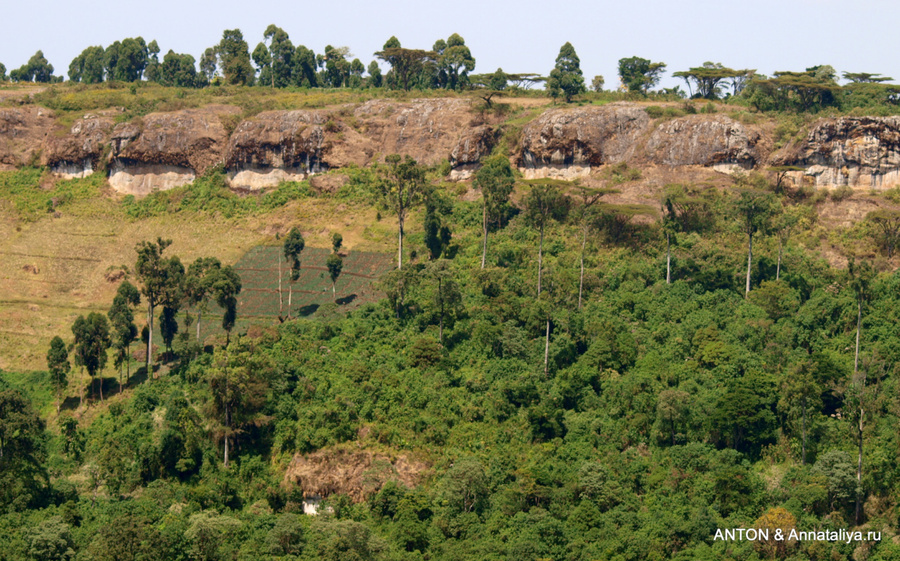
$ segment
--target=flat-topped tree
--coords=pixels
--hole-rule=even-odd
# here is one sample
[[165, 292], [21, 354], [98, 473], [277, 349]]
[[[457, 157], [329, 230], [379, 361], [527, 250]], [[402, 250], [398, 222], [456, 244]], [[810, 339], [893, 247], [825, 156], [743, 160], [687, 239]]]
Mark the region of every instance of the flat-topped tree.
[[725, 67], [720, 63], [715, 63], [707, 61], [701, 67], [693, 67], [686, 71], [673, 72], [673, 77], [679, 77], [684, 79], [689, 88], [690, 96], [694, 97], [692, 84], [696, 87], [698, 96], [707, 99], [716, 99], [723, 84], [730, 80], [734, 87], [734, 94], [739, 93], [737, 80], [754, 72], [756, 70], [743, 69], [737, 70]]
[[391, 65], [394, 78], [398, 81], [403, 90], [409, 91], [412, 78], [420, 73], [426, 63], [435, 61], [438, 55], [433, 51], [402, 48], [396, 37], [391, 37], [381, 51], [375, 52], [375, 56]]
[[853, 83], [879, 83], [892, 81], [894, 78], [883, 76], [877, 73], [872, 73], [858, 72], [860, 73], [843, 72], [841, 77]]
[[502, 68], [498, 68], [495, 72], [486, 74], [469, 75], [469, 84], [478, 91], [478, 95], [484, 100], [487, 107], [490, 108], [494, 97], [498, 97], [508, 90], [513, 89], [526, 89], [535, 84], [546, 81], [548, 79], [535, 73], [523, 73], [515, 74], [503, 72]]

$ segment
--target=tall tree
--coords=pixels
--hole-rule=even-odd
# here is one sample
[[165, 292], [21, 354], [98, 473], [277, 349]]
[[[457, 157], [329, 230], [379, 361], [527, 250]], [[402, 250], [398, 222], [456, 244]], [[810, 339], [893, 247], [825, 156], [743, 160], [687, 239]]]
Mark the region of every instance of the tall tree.
[[264, 35], [265, 39], [269, 41], [268, 48], [270, 54], [269, 59], [271, 66], [271, 77], [270, 82], [273, 87], [286, 87], [292, 83], [295, 63], [294, 58], [296, 51], [286, 32], [272, 23], [266, 29]]
[[122, 370], [125, 368], [130, 379], [130, 345], [137, 339], [138, 331], [134, 321], [134, 314], [132, 308], [140, 304], [140, 292], [129, 281], [125, 280], [120, 284], [108, 314], [112, 330], [111, 338], [113, 347], [115, 351], [114, 364], [119, 370], [119, 385], [121, 393], [122, 381]]
[[83, 50], [70, 64], [68, 72], [69, 81], [91, 84], [99, 83], [103, 82], [104, 76], [104, 49], [100, 46], [91, 46]]
[[561, 48], [554, 67], [547, 82], [547, 87], [552, 97], [563, 95], [567, 103], [576, 95], [586, 91], [583, 75], [580, 66], [580, 60], [570, 42], [566, 42]]
[[537, 296], [540, 296], [542, 288], [543, 260], [543, 246], [545, 230], [551, 220], [563, 220], [568, 213], [570, 205], [570, 199], [563, 194], [557, 184], [551, 180], [531, 181], [532, 187], [525, 200], [525, 218], [528, 223], [539, 230], [539, 247], [537, 281]]
[[223, 36], [216, 49], [224, 76], [225, 84], [253, 85], [254, 71], [250, 59], [249, 47], [239, 29], [232, 29], [223, 31]]
[[658, 84], [660, 79], [666, 68], [666, 64], [659, 62], [651, 62], [650, 60], [635, 56], [633, 57], [620, 59], [618, 63], [618, 72], [622, 83], [629, 92], [646, 93], [653, 87]]
[[491, 224], [500, 220], [501, 216], [515, 185], [515, 178], [508, 159], [500, 154], [485, 159], [481, 168], [476, 172], [473, 187], [481, 190], [483, 202], [483, 218], [482, 222], [483, 236], [483, 247], [481, 263], [481, 269], [485, 268], [488, 243], [488, 235]]
[[10, 389], [0, 391], [0, 507], [5, 513], [25, 510], [49, 484], [49, 479], [42, 465], [46, 458], [44, 423], [34, 410], [30, 401], [17, 390]]
[[52, 81], [54, 69], [45, 57], [42, 51], [38, 50], [23, 66], [10, 72], [10, 79], [15, 82], [29, 82], [48, 83]]
[[135, 269], [138, 280], [142, 282], [143, 286], [141, 291], [145, 298], [148, 310], [146, 367], [148, 376], [153, 372], [151, 368], [154, 309], [158, 306], [165, 306], [179, 298], [179, 289], [185, 269], [176, 255], [168, 259], [161, 256], [164, 250], [171, 245], [172, 241], [158, 238], [156, 242], [142, 242], [136, 245], [137, 259]]
[[68, 359], [68, 350], [63, 340], [58, 335], [51, 340], [51, 344], [47, 356], [48, 370], [55, 380], [56, 390], [56, 409], [59, 414], [60, 407], [62, 388], [66, 383], [66, 378], [71, 366]]
[[339, 253], [334, 252], [328, 257], [326, 264], [332, 284], [333, 299], [336, 296], [335, 285], [342, 271], [343, 265], [343, 260]]
[[[75, 354], [77, 362], [84, 366], [91, 378], [92, 396], [95, 375], [99, 374], [106, 365], [107, 353], [111, 343], [108, 324], [106, 316], [92, 311], [87, 317], [79, 316], [71, 327], [74, 336]], [[101, 402], [103, 400], [102, 383], [101, 378], [100, 391]]]
[[449, 261], [444, 259], [438, 259], [430, 264], [427, 269], [427, 273], [436, 283], [435, 289], [432, 300], [439, 317], [439, 342], [443, 345], [443, 337], [445, 318], [453, 318], [459, 314], [462, 304], [462, 294], [450, 268]]
[[200, 71], [205, 77], [207, 83], [211, 83], [216, 75], [217, 67], [217, 54], [214, 47], [208, 47], [201, 56], [199, 64]]
[[194, 307], [197, 313], [196, 334], [197, 343], [200, 342], [202, 316], [208, 309], [208, 304], [212, 294], [212, 284], [216, 271], [221, 268], [221, 264], [217, 258], [211, 257], [199, 257], [189, 266], [183, 281], [183, 294], [188, 305]]
[[849, 285], [854, 294], [857, 305], [857, 315], [853, 377], [852, 382], [855, 395], [855, 426], [857, 434], [858, 453], [857, 474], [856, 507], [856, 524], [861, 524], [862, 508], [863, 441], [864, 431], [864, 419], [866, 404], [864, 397], [866, 389], [866, 369], [860, 372], [859, 365], [861, 330], [864, 304], [871, 298], [871, 285], [876, 273], [868, 261], [858, 265], [851, 258], [848, 269]]
[[285, 239], [283, 246], [283, 252], [286, 259], [290, 264], [289, 300], [288, 301], [288, 318], [291, 318], [292, 298], [292, 291], [293, 283], [299, 278], [301, 263], [300, 259], [301, 253], [305, 247], [305, 241], [300, 230], [296, 228], [292, 228]]
[[266, 419], [259, 413], [264, 404], [267, 386], [265, 375], [267, 367], [262, 354], [254, 353], [246, 339], [240, 339], [221, 349], [215, 349], [211, 367], [206, 370], [206, 380], [211, 396], [205, 408], [206, 415], [210, 420], [214, 437], [224, 442], [224, 466], [229, 467], [230, 446], [235, 437], [242, 433], [243, 429], [249, 425], [263, 423]]
[[691, 97], [694, 97], [692, 83], [698, 91], [696, 96], [707, 99], [717, 99], [723, 84], [729, 80], [735, 85], [734, 90], [736, 96], [739, 92], [736, 81], [756, 71], [745, 69], [737, 70], [725, 67], [720, 63], [713, 63], [708, 61], [699, 67], [693, 67], [686, 71], [675, 72], [672, 76], [683, 78], [688, 86]]
[[460, 35], [453, 33], [446, 42], [440, 41], [436, 43], [433, 49], [439, 70], [446, 79], [442, 81], [441, 87], [457, 90], [465, 87], [468, 83], [468, 75], [474, 70], [476, 62], [464, 40]]
[[777, 203], [771, 193], [745, 189], [740, 192], [736, 205], [736, 209], [741, 219], [744, 231], [748, 238], [748, 259], [745, 294], [749, 294], [751, 277], [753, 238], [756, 233], [766, 233], [770, 226], [771, 220], [778, 210]]
[[578, 300], [578, 309], [582, 308], [585, 262], [585, 251], [587, 239], [589, 231], [596, 223], [596, 206], [599, 202], [601, 197], [604, 195], [616, 192], [614, 189], [604, 189], [590, 188], [582, 185], [578, 185], [576, 190], [580, 203], [578, 210], [578, 220], [580, 224], [582, 232], [582, 236], [580, 252], [580, 266]]
[[403, 160], [399, 154], [393, 154], [385, 158], [386, 165], [380, 168], [380, 177], [376, 185], [377, 191], [383, 203], [398, 216], [398, 269], [402, 269], [403, 244], [405, 221], [411, 208], [420, 203], [425, 193], [426, 181], [424, 168], [408, 155]]
[[239, 275], [232, 266], [228, 265], [220, 268], [214, 268], [210, 270], [209, 290], [216, 302], [223, 310], [222, 328], [226, 331], [226, 346], [230, 341], [230, 334], [236, 323], [237, 311], [237, 297], [242, 289], [242, 282]]

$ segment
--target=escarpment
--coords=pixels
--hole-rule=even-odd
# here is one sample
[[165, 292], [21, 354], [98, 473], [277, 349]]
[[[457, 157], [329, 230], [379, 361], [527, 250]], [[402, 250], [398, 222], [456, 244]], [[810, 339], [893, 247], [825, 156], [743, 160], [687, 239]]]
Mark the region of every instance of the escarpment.
[[468, 180], [501, 140], [512, 150], [511, 160], [526, 178], [550, 177], [572, 179], [589, 175], [610, 164], [665, 167], [677, 174], [680, 167], [704, 168], [727, 173], [785, 167], [790, 181], [826, 186], [884, 189], [900, 184], [900, 117], [844, 117], [815, 120], [799, 138], [773, 153], [773, 125], [760, 118], [750, 125], [721, 113], [652, 118], [643, 104], [622, 101], [601, 106], [551, 107], [523, 124], [520, 131], [495, 116], [487, 115], [468, 98], [430, 98], [405, 101], [378, 99], [321, 109], [266, 111], [243, 119], [238, 107], [220, 105], [151, 114], [116, 124], [120, 109], [101, 110], [78, 116], [71, 125], [63, 126], [51, 110], [31, 105], [0, 108], [0, 170], [39, 164], [64, 178], [83, 177], [105, 166], [111, 186], [120, 192], [139, 196], [189, 183], [216, 165], [224, 167], [230, 187], [251, 190], [269, 189], [284, 181], [300, 180], [328, 170], [376, 164], [390, 154], [409, 156], [426, 166], [449, 162], [449, 180]]
[[885, 189], [900, 184], [900, 117], [844, 117], [822, 120], [813, 124], [805, 138], [801, 142], [789, 146], [772, 156], [773, 165], [798, 167], [802, 169], [788, 172], [795, 182], [802, 182], [805, 175], [818, 186], [846, 186], [877, 189]]
[[228, 135], [222, 117], [239, 114], [239, 108], [227, 106], [208, 106], [201, 109], [190, 109], [166, 113], [153, 113], [135, 122], [119, 124], [114, 128], [111, 137], [110, 170], [110, 184], [118, 191], [142, 195], [158, 190], [165, 190], [188, 183], [211, 167], [222, 162], [227, 145]]

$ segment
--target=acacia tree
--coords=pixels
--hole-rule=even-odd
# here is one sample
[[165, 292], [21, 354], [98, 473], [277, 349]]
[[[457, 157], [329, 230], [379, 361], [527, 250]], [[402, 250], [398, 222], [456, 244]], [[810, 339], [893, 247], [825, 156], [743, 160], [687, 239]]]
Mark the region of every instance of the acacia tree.
[[391, 65], [390, 75], [394, 84], [399, 83], [405, 91], [409, 91], [411, 84], [411, 79], [421, 72], [426, 63], [434, 62], [438, 55], [433, 51], [402, 48], [396, 37], [391, 37], [384, 46], [382, 51], [374, 53], [376, 57]]
[[481, 263], [481, 268], [485, 269], [489, 230], [491, 223], [500, 220], [503, 210], [507, 204], [514, 187], [515, 179], [512, 169], [507, 158], [501, 155], [495, 155], [485, 159], [481, 168], [476, 172], [473, 185], [477, 189], [481, 189], [483, 202], [483, 249]]
[[[79, 316], [74, 323], [72, 327], [74, 342], [76, 361], [86, 368], [91, 379], [91, 393], [93, 398], [94, 377], [105, 367], [107, 359], [107, 351], [111, 343], [109, 332], [109, 327], [106, 316], [92, 311], [87, 317]], [[102, 383], [101, 379], [100, 390], [100, 397], [103, 401]]]
[[62, 386], [66, 384], [66, 377], [71, 367], [68, 358], [68, 350], [63, 340], [58, 335], [51, 340], [51, 344], [47, 356], [48, 370], [54, 378], [56, 382], [56, 391], [57, 397], [56, 404], [57, 414], [60, 410], [60, 406]]
[[755, 70], [744, 69], [738, 70], [725, 67], [720, 63], [713, 63], [708, 61], [699, 67], [693, 67], [686, 71], [675, 72], [672, 76], [683, 78], [688, 86], [691, 97], [693, 97], [692, 82], [698, 91], [697, 95], [702, 98], [709, 99], [717, 98], [723, 82], [731, 81], [734, 86], [734, 96], [739, 93], [739, 84], [741, 79], [755, 72]]
[[570, 42], [566, 42], [561, 48], [556, 60], [555, 67], [551, 72], [547, 83], [547, 87], [552, 97], [564, 96], [567, 103], [576, 95], [586, 91], [583, 75], [580, 66], [580, 60]]
[[753, 190], [742, 190], [736, 203], [736, 208], [742, 221], [744, 231], [748, 237], [748, 259], [745, 295], [749, 294], [751, 277], [753, 236], [758, 233], [765, 233], [769, 228], [772, 217], [778, 211], [778, 206], [772, 194]]
[[398, 216], [398, 269], [402, 269], [403, 244], [405, 221], [410, 209], [420, 203], [425, 195], [426, 181], [424, 168], [408, 155], [403, 160], [399, 154], [393, 154], [385, 158], [386, 166], [380, 167], [380, 178], [375, 187], [383, 203]]
[[143, 283], [142, 294], [144, 295], [148, 310], [146, 364], [148, 375], [152, 372], [151, 368], [154, 309], [159, 305], [165, 306], [179, 297], [180, 286], [184, 272], [184, 268], [177, 256], [166, 258], [161, 257], [164, 250], [171, 245], [172, 241], [158, 238], [156, 242], [141, 242], [135, 247], [138, 254], [135, 270], [138, 279]]
[[559, 221], [565, 218], [568, 212], [570, 204], [569, 198], [561, 192], [558, 186], [551, 180], [540, 180], [531, 182], [533, 186], [525, 201], [525, 218], [528, 223], [539, 230], [539, 248], [538, 263], [537, 296], [541, 295], [541, 289], [543, 258], [543, 245], [545, 229], [551, 220]]
[[293, 283], [299, 279], [301, 264], [300, 257], [305, 245], [305, 241], [300, 230], [295, 227], [289, 231], [283, 245], [283, 252], [286, 259], [290, 264], [289, 300], [288, 301], [288, 318], [291, 318], [292, 294]]

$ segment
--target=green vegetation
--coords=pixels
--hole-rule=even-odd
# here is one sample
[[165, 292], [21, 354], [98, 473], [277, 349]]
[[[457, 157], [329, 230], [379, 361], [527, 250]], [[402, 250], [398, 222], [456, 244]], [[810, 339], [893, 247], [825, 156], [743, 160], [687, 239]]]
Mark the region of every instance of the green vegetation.
[[[712, 541], [716, 528], [882, 528], [894, 519], [891, 498], [900, 488], [895, 432], [897, 274], [854, 264], [849, 275], [824, 263], [815, 252], [814, 216], [796, 193], [755, 176], [739, 178], [736, 192], [680, 184], [665, 187], [660, 226], [651, 208], [605, 202], [613, 186], [640, 179], [640, 171], [623, 165], [610, 168], [600, 190], [547, 179], [508, 193], [509, 173], [498, 160], [480, 171], [479, 188], [492, 197], [489, 207], [450, 196], [442, 185], [424, 184], [425, 213], [410, 213], [403, 270], [344, 247], [348, 233], [327, 235], [327, 249], [303, 246], [299, 274], [293, 276], [294, 235], [254, 249], [231, 269], [243, 290], [228, 289], [234, 278], [215, 256], [197, 259], [185, 270], [164, 239], [142, 245], [130, 254], [146, 308], [149, 286], [159, 286], [156, 307], [169, 307], [165, 278], [182, 276], [178, 320], [223, 315], [231, 300], [239, 315], [256, 301], [268, 307], [234, 325], [232, 336], [196, 339], [181, 328], [153, 375], [141, 367], [116, 391], [105, 383], [114, 366], [92, 373], [106, 400], [92, 398], [79, 368], [69, 372], [60, 415], [53, 413], [66, 347], [52, 342], [47, 373], [3, 373], [0, 382], [1, 547], [7, 558], [283, 559], [597, 559], [669, 559], [850, 559], [858, 544], [838, 542], [767, 543]], [[396, 161], [381, 174], [361, 170], [351, 178], [353, 199], [375, 201], [385, 182], [420, 181], [416, 164]], [[114, 358], [128, 345], [135, 299], [125, 283], [111, 302], [109, 337]], [[370, 267], [367, 277], [380, 277], [386, 299], [369, 297], [348, 313], [307, 313], [361, 290], [351, 286]], [[888, 252], [894, 215], [875, 213], [847, 246], [872, 238]], [[302, 317], [275, 324], [281, 275], [295, 277], [294, 298]], [[177, 206], [174, 199], [162, 207], [186, 218], [220, 213], [229, 203]], [[338, 484], [306, 465], [314, 459], [349, 470]], [[896, 546], [885, 538], [868, 546], [872, 559], [889, 559]], [[302, 501], [324, 493], [319, 516], [302, 515]], [[746, 291], [747, 240], [753, 241], [749, 295]], [[81, 364], [93, 360], [87, 334]], [[491, 235], [491, 251], [484, 252], [486, 223]], [[256, 206], [231, 216], [256, 216]]]

